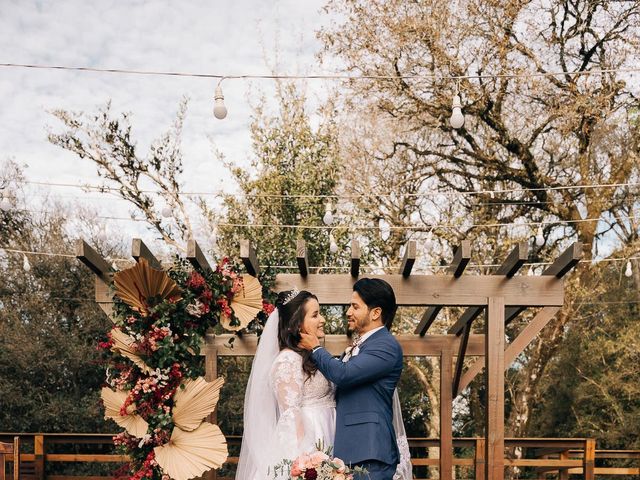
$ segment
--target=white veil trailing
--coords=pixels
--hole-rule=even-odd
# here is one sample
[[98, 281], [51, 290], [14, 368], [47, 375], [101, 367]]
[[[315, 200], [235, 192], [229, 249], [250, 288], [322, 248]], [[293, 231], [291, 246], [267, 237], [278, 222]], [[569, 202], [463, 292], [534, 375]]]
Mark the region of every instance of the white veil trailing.
[[[277, 401], [269, 381], [269, 374], [275, 359], [279, 352], [278, 333], [279, 315], [276, 307], [269, 317], [263, 330], [252, 366], [245, 394], [244, 409], [244, 429], [240, 455], [235, 480], [250, 480], [266, 478], [266, 472], [270, 459], [269, 449], [265, 447], [265, 440], [270, 438], [275, 430], [277, 422]], [[258, 476], [258, 470], [266, 470]]]
[[393, 424], [396, 435], [396, 439], [400, 455], [399, 463], [393, 478], [396, 480], [413, 480], [413, 475], [409, 447], [403, 420], [402, 415], [398, 392], [396, 388], [393, 397]]

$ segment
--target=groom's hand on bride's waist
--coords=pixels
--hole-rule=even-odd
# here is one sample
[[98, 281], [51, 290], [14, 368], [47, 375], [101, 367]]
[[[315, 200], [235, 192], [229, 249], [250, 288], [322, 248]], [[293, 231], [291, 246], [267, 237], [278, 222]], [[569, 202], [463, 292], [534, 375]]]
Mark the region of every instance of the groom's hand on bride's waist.
[[300, 332], [301, 340], [298, 345], [301, 348], [307, 350], [312, 350], [316, 347], [321, 346], [318, 338], [316, 335], [304, 333], [305, 332]]

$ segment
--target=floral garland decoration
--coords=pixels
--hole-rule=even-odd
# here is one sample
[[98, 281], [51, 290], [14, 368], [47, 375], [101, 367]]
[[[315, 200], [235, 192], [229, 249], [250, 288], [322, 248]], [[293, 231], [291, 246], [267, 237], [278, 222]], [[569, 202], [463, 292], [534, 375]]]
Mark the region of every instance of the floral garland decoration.
[[108, 340], [99, 344], [108, 358], [106, 385], [102, 390], [106, 418], [111, 418], [126, 430], [113, 437], [117, 452], [129, 456], [129, 463], [123, 466], [118, 476], [136, 480], [188, 480], [222, 464], [227, 458], [226, 439], [217, 426], [202, 420], [215, 409], [224, 379], [206, 383], [200, 349], [207, 331], [213, 327], [239, 333], [248, 330], [259, 330], [275, 307], [263, 298], [262, 287], [254, 277], [241, 274], [239, 265], [224, 257], [214, 269], [204, 272], [193, 269], [186, 261], [178, 259], [167, 272], [155, 270], [142, 258], [136, 266], [114, 274], [114, 328], [107, 334]]

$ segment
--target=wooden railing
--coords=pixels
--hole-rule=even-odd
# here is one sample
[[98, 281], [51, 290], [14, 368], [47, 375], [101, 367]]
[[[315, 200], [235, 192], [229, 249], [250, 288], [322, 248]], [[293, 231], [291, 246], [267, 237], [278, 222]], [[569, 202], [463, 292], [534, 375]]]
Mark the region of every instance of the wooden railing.
[[[640, 450], [596, 450], [594, 439], [578, 438], [569, 439], [547, 438], [541, 439], [529, 438], [506, 439], [505, 452], [520, 451], [519, 458], [505, 458], [505, 466], [536, 470], [538, 478], [550, 478], [567, 479], [574, 474], [586, 479], [593, 479], [600, 475], [615, 476], [640, 476]], [[61, 464], [83, 463], [122, 464], [128, 459], [124, 456], [104, 452], [113, 452], [112, 434], [25, 434], [0, 433], [0, 441], [8, 441], [15, 435], [21, 437], [21, 476], [23, 480], [105, 480], [113, 477], [106, 475], [76, 475], [57, 472]], [[484, 438], [455, 438], [452, 443], [456, 452], [463, 452], [453, 458], [453, 468], [460, 467], [458, 478], [472, 478], [486, 480], [484, 476]], [[426, 471], [426, 467], [438, 469], [439, 458], [427, 458], [428, 450], [439, 447], [439, 439], [411, 438], [409, 442], [412, 454], [412, 460], [417, 476]], [[231, 455], [227, 462], [227, 470], [238, 461], [238, 454], [241, 438], [231, 435], [228, 439]], [[624, 460], [635, 465], [618, 467], [601, 464]], [[231, 480], [231, 477], [220, 475], [217, 480]]]

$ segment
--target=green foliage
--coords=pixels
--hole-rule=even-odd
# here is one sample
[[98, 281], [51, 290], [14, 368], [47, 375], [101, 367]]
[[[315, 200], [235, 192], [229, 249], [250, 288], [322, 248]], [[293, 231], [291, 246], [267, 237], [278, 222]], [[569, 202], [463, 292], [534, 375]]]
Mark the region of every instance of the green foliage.
[[[95, 345], [110, 323], [94, 301], [94, 281], [92, 272], [77, 263], [76, 258], [28, 255], [31, 271], [23, 271], [23, 256], [8, 251], [0, 260], [0, 395], [2, 406], [0, 410], [0, 431], [23, 432], [103, 432], [111, 429], [104, 421], [98, 391], [104, 379], [104, 369]], [[3, 247], [28, 251], [65, 252], [73, 251], [73, 244], [68, 235], [66, 215], [61, 211], [42, 217], [33, 217], [21, 208], [3, 212], [1, 234]], [[4, 182], [12, 182], [16, 179], [14, 165], [4, 164]], [[11, 193], [16, 205], [21, 204], [18, 192], [14, 189]]]
[[[314, 128], [305, 107], [306, 98], [293, 84], [279, 84], [277, 101], [280, 109], [277, 116], [269, 116], [266, 112], [264, 102], [257, 107], [251, 129], [254, 158], [249, 171], [232, 164], [228, 165], [244, 197], [227, 196], [224, 200], [225, 212], [221, 219], [224, 223], [260, 225], [265, 227], [220, 227], [218, 231], [218, 246], [221, 251], [235, 251], [241, 239], [250, 239], [260, 252], [260, 262], [269, 265], [290, 265], [295, 257], [296, 239], [303, 239], [307, 242], [309, 265], [325, 265], [331, 256], [328, 251], [329, 237], [326, 229], [314, 229], [274, 228], [275, 225], [324, 226], [322, 222], [327, 198], [309, 198], [304, 195], [315, 195], [328, 196], [335, 195], [340, 173], [340, 167], [335, 126], [331, 120], [323, 117], [319, 127]], [[207, 214], [214, 223], [220, 217], [210, 209]]]

